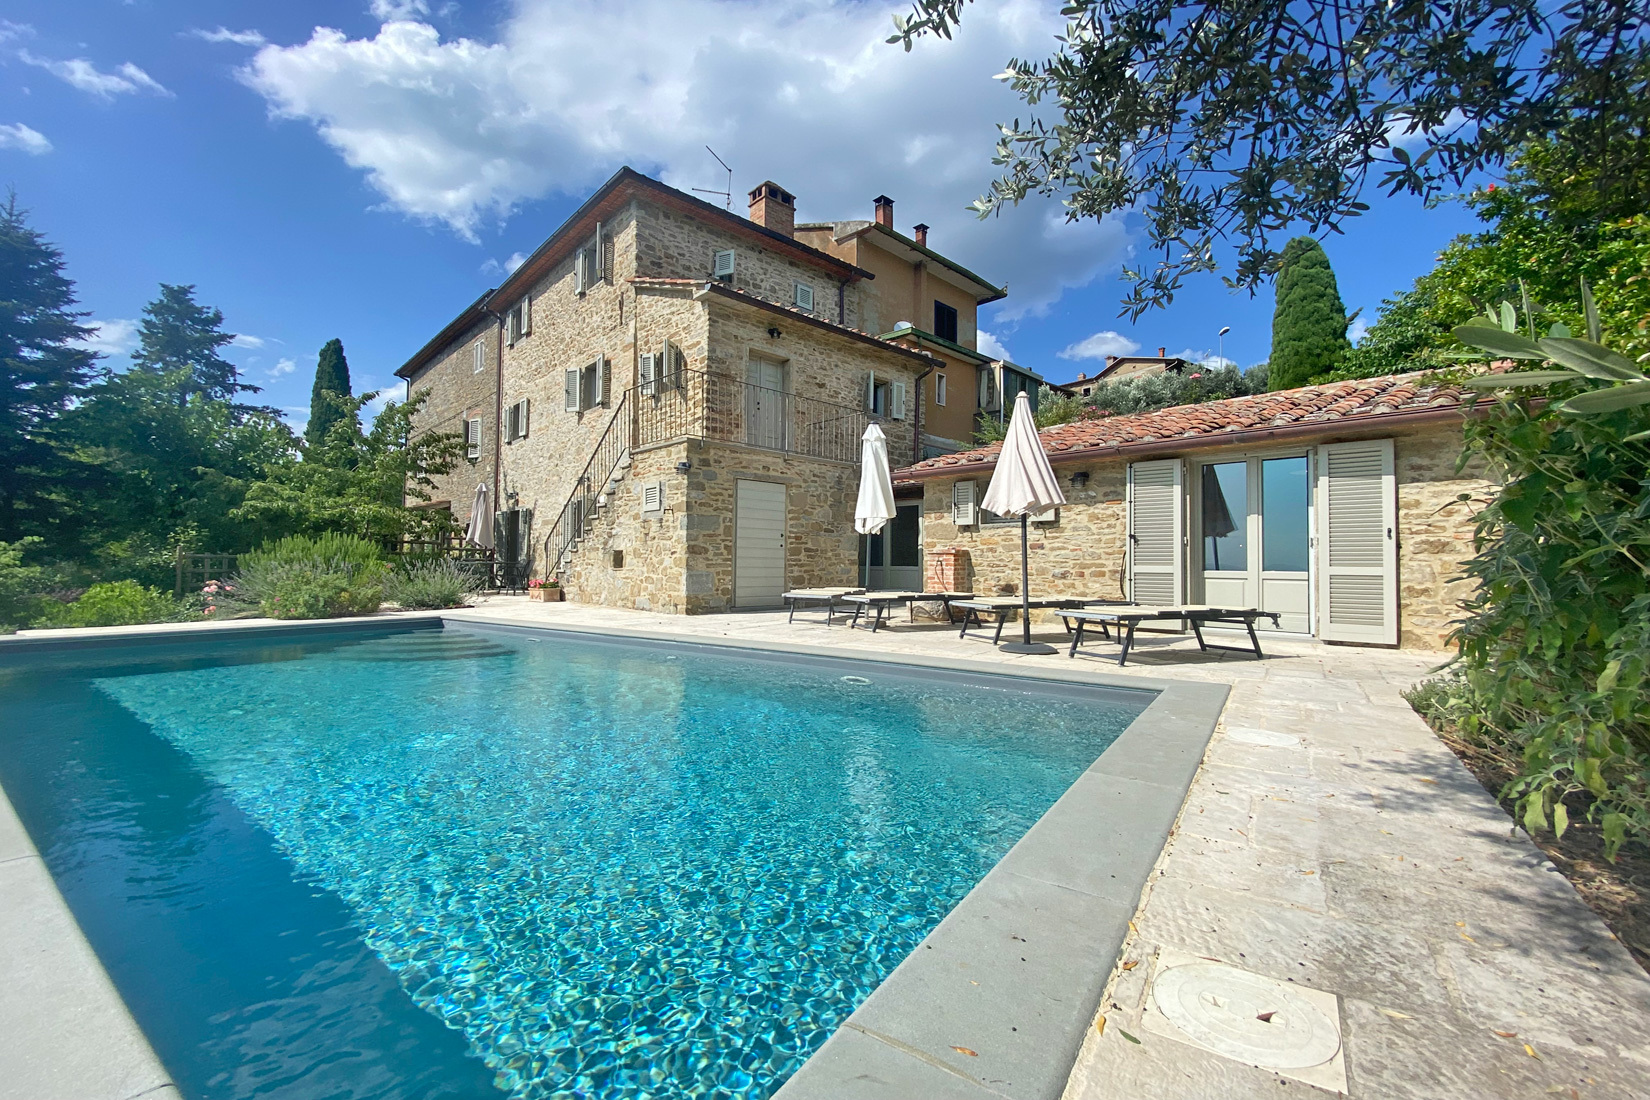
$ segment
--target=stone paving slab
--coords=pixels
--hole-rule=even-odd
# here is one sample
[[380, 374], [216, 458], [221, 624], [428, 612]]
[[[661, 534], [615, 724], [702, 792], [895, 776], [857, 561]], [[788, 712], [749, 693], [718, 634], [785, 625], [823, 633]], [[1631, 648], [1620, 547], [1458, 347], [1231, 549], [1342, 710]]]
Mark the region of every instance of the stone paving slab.
[[[1577, 1100], [1650, 1097], [1650, 980], [1564, 879], [1403, 700], [1401, 692], [1441, 663], [1444, 655], [1374, 650], [1264, 637], [1267, 660], [1200, 654], [1189, 639], [1149, 638], [1120, 670], [1100, 645], [1078, 657], [1010, 656], [959, 643], [945, 628], [897, 624], [876, 633], [797, 622], [772, 613], [684, 618], [505, 599], [488, 603], [487, 616], [590, 627], [623, 626], [688, 635], [785, 641], [848, 650], [1000, 661], [1011, 667], [1066, 670], [1080, 665], [1109, 680], [1145, 677], [1230, 684], [1224, 719], [1188, 794], [1179, 825], [1159, 861], [1101, 1005], [1105, 1031], [1090, 1027], [1064, 1091], [1065, 1100], [1297, 1097], [1330, 1094], [1143, 1028], [1152, 961], [1160, 951], [1190, 953], [1338, 996], [1350, 1096], [1373, 1100], [1571, 1097]], [[980, 1096], [968, 1082], [938, 1066], [922, 1081], [870, 1073], [857, 1097]], [[867, 1059], [889, 1048], [862, 1036]], [[1074, 943], [1073, 965], [1092, 965]], [[1253, 730], [1292, 736], [1258, 739]], [[910, 1058], [889, 1069], [909, 1073]]]

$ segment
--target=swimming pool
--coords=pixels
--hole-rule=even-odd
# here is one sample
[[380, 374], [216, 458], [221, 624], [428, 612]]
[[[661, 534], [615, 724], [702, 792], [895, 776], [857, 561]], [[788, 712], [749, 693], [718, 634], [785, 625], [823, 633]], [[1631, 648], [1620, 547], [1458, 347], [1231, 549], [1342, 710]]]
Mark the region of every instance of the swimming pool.
[[217, 653], [181, 652], [10, 670], [0, 684], [0, 778], [94, 946], [185, 1094], [194, 1097], [769, 1096], [1124, 729], [1150, 698], [832, 661], [776, 659], [692, 646], [606, 643], [567, 635], [448, 629], [296, 641], [220, 643]]

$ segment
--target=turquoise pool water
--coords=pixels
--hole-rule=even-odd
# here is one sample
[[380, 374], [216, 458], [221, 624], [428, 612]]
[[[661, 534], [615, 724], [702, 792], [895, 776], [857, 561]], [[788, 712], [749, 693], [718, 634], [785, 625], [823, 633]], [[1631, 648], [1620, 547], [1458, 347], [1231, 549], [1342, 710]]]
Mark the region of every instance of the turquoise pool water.
[[624, 645], [454, 628], [235, 649], [0, 676], [0, 778], [143, 1027], [190, 1097], [768, 1097], [1122, 731], [1148, 697], [1058, 693], [838, 662], [767, 660], [684, 646]]

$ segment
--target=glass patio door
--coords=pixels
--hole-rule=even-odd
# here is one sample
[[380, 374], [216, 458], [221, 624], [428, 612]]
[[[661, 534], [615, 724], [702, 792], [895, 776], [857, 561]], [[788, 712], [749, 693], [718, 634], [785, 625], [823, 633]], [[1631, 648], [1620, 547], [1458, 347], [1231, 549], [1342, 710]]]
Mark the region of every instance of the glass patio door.
[[1198, 520], [1204, 602], [1220, 606], [1255, 607], [1280, 613], [1280, 630], [1310, 633], [1310, 472], [1308, 455], [1249, 458], [1200, 466]]
[[881, 532], [860, 538], [860, 546], [863, 586], [875, 590], [920, 591], [923, 586], [920, 522], [921, 505], [897, 505], [895, 517], [886, 524]]

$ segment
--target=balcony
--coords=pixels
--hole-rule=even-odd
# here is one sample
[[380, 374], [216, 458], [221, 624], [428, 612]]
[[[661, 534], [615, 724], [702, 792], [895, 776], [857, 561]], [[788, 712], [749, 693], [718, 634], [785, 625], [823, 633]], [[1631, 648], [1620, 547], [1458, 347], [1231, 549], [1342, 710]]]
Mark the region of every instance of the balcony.
[[[625, 400], [632, 412], [632, 449], [689, 439], [731, 443], [800, 456], [857, 464], [866, 425], [883, 420], [860, 408], [798, 395], [721, 374], [682, 369], [655, 382], [643, 383], [630, 391]], [[910, 462], [911, 434], [900, 421], [888, 425], [890, 458], [896, 467]]]

